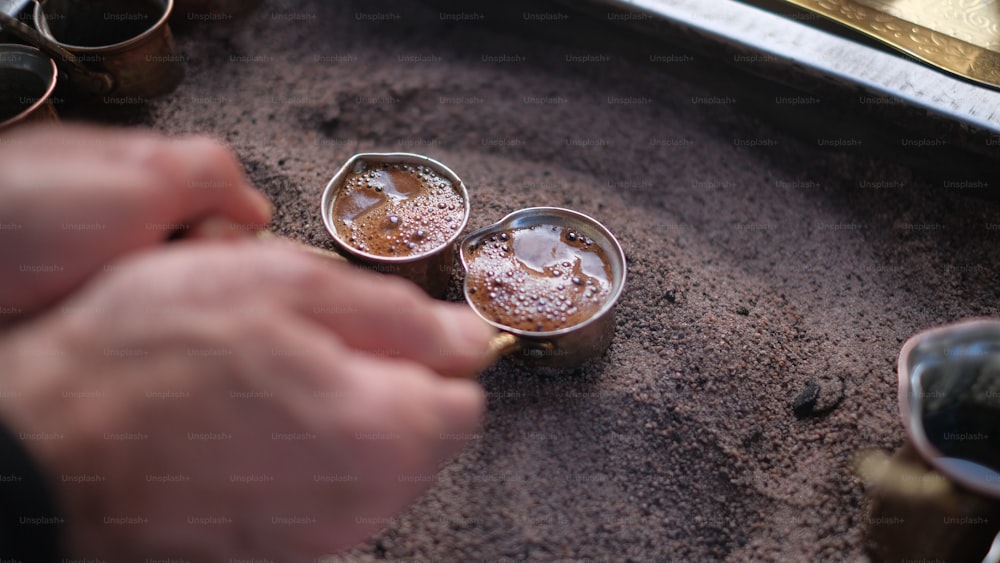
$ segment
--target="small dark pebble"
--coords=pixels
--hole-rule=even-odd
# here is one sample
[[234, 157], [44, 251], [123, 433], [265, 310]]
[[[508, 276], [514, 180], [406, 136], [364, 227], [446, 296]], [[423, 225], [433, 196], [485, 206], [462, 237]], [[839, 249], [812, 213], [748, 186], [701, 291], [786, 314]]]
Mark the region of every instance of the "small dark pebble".
[[664, 296], [666, 300], [670, 303], [675, 303], [676, 301], [676, 291], [674, 290], [668, 290], [665, 294]]
[[748, 308], [744, 306], [740, 306], [736, 309], [736, 313], [743, 316], [748, 316], [750, 312]]
[[833, 410], [843, 401], [845, 389], [844, 379], [836, 375], [823, 375], [808, 381], [803, 389], [793, 401], [792, 405], [793, 413], [799, 418], [823, 416]]
[[819, 397], [820, 391], [820, 387], [815, 382], [810, 380], [806, 384], [804, 388], [793, 401], [792, 406], [793, 412], [796, 417], [800, 418], [811, 415]]
[[749, 433], [743, 437], [742, 442], [745, 448], [746, 447], [756, 443], [759, 443], [764, 436], [763, 430], [761, 426], [754, 424], [750, 429]]

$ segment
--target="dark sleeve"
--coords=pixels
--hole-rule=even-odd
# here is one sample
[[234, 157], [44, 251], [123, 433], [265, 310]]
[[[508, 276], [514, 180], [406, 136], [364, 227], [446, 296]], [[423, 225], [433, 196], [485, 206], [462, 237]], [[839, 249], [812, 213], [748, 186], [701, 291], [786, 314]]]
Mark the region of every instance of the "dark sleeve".
[[18, 438], [0, 425], [0, 561], [12, 561], [26, 563], [55, 563], [59, 561], [61, 549], [59, 543], [63, 520], [56, 512], [55, 504], [42, 472]]

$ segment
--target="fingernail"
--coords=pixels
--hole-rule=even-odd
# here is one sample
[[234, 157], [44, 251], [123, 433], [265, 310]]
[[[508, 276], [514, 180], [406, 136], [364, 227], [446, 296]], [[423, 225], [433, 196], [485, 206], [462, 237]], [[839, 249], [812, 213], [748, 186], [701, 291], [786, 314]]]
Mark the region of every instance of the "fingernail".
[[481, 426], [481, 419], [486, 407], [486, 399], [484, 390], [478, 382], [465, 379], [443, 382], [438, 388], [443, 405], [442, 412], [446, 409], [449, 416], [449, 428], [454, 431], [469, 434], [468, 439], [476, 439], [475, 430]]
[[251, 193], [253, 194], [254, 204], [258, 209], [262, 215], [266, 217], [266, 223], [270, 223], [274, 216], [275, 206], [267, 195], [255, 189], [251, 188]]
[[228, 219], [220, 217], [213, 217], [196, 224], [187, 234], [187, 238], [223, 239], [236, 238], [247, 236], [247, 231], [240, 228]]

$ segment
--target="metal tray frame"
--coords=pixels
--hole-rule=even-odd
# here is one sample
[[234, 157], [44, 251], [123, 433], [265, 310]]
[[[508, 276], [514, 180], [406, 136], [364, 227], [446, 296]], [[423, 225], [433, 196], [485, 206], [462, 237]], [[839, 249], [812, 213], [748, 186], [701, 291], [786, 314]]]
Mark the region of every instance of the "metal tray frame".
[[802, 75], [817, 83], [835, 83], [839, 88], [854, 91], [860, 97], [882, 97], [898, 100], [899, 104], [924, 110], [931, 116], [958, 126], [963, 131], [972, 131], [976, 152], [1000, 155], [1000, 91], [952, 76], [848, 33], [838, 33], [819, 26], [752, 5], [734, 0], [561, 0], [563, 5], [605, 13], [604, 17], [661, 37], [666, 41], [700, 43], [700, 47], [723, 45], [729, 51], [743, 55], [733, 55], [734, 62], [741, 63], [737, 56], [762, 64], [740, 64], [750, 72], [788, 82], [790, 74]]

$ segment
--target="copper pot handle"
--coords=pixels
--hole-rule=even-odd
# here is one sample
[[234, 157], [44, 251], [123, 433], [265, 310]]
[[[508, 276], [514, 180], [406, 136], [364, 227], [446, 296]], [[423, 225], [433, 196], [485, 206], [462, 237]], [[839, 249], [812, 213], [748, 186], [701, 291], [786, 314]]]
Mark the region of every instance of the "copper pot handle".
[[61, 61], [70, 66], [73, 80], [82, 82], [81, 86], [88, 91], [97, 94], [109, 94], [114, 88], [114, 80], [109, 74], [92, 71], [80, 62], [75, 55], [14, 17], [0, 10], [0, 26], [20, 39], [39, 49], [57, 61]]

